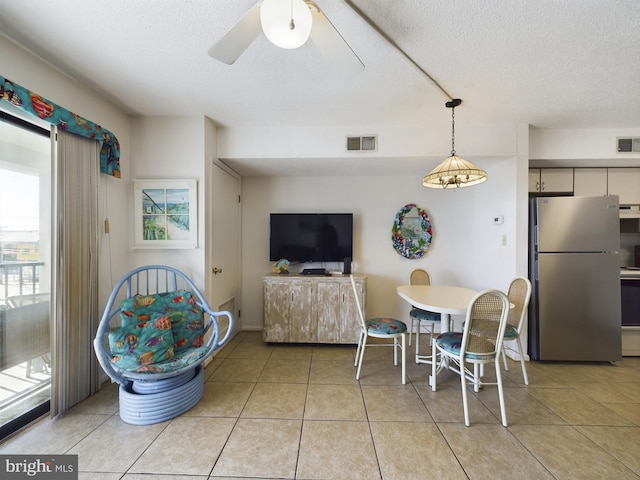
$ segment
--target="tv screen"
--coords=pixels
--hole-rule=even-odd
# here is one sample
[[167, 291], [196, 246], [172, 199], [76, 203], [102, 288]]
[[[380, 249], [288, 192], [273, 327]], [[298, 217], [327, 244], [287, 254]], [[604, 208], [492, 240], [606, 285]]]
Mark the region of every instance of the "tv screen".
[[341, 262], [347, 257], [352, 257], [353, 227], [353, 213], [271, 213], [270, 218], [270, 261], [276, 261], [283, 258], [293, 262]]

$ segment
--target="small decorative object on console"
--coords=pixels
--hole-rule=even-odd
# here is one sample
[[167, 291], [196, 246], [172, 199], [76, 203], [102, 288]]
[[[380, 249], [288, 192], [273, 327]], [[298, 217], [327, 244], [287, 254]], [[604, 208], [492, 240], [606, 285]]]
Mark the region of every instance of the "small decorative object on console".
[[289, 273], [288, 271], [288, 267], [290, 263], [287, 259], [281, 259], [279, 260], [273, 264], [273, 272], [280, 274], [285, 274]]

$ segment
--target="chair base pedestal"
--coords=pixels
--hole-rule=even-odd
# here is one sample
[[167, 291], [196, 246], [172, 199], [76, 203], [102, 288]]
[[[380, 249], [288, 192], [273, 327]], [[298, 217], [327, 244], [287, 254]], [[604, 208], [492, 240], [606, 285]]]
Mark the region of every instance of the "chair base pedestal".
[[196, 405], [203, 395], [204, 391], [204, 371], [201, 365], [195, 369], [195, 375], [190, 371], [184, 376], [167, 379], [168, 384], [163, 387], [162, 382], [153, 382], [153, 393], [137, 393], [145, 390], [144, 383], [119, 387], [119, 415], [125, 423], [136, 425], [146, 425], [163, 422], [184, 413]]

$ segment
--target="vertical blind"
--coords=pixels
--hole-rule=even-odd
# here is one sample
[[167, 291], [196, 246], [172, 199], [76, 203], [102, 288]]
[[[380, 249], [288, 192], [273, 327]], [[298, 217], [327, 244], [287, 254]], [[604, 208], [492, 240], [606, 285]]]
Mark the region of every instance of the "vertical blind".
[[98, 184], [100, 145], [98, 141], [85, 138], [58, 130], [57, 135], [57, 146], [54, 156], [54, 240], [53, 245], [55, 296], [53, 304], [52, 355], [53, 382], [52, 387], [51, 416], [55, 417], [95, 392], [99, 386], [98, 365], [91, 345], [98, 326]]

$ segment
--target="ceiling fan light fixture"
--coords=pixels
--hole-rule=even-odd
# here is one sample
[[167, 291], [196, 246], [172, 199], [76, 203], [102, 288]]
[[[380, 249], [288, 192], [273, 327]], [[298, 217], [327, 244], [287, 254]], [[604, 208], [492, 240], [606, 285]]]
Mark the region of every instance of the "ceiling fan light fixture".
[[268, 40], [279, 47], [287, 49], [294, 49], [304, 45], [310, 36], [312, 24], [312, 16], [309, 8], [303, 0], [263, 0], [260, 9], [260, 20], [263, 31]]
[[475, 185], [483, 182], [487, 180], [487, 173], [470, 162], [456, 155], [455, 148], [455, 117], [454, 113], [455, 107], [461, 104], [463, 100], [457, 99], [453, 99], [445, 104], [447, 108], [451, 108], [452, 114], [452, 144], [451, 155], [448, 157], [423, 178], [422, 182], [423, 186], [431, 188], [442, 189], [452, 186], [457, 188]]

